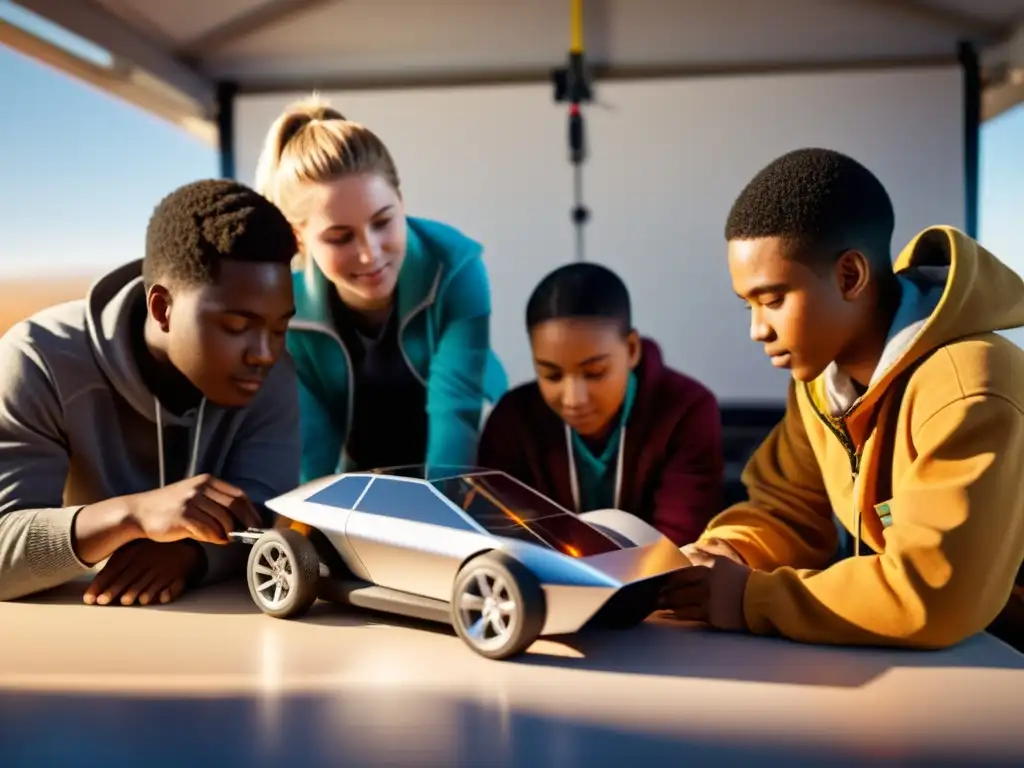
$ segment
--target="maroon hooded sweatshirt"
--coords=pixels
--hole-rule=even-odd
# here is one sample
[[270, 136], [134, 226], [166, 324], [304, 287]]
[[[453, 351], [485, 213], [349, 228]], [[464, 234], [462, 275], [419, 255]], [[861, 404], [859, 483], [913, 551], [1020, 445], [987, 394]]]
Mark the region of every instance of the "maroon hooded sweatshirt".
[[[637, 370], [637, 393], [626, 425], [620, 508], [644, 519], [680, 546], [696, 541], [713, 515], [720, 511], [724, 469], [720, 414], [714, 394], [698, 382], [665, 366], [659, 346], [653, 340], [643, 339], [641, 360]], [[543, 400], [536, 381], [519, 386], [506, 394], [488, 416], [478, 452], [478, 465], [510, 474], [569, 510], [575, 508], [569, 468], [569, 457], [564, 422]]]

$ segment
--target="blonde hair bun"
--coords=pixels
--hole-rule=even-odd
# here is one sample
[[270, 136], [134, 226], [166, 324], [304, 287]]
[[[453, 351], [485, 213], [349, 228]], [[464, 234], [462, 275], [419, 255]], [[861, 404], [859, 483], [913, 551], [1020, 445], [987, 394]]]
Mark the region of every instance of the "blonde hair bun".
[[390, 153], [382, 141], [367, 127], [347, 119], [318, 94], [313, 95], [288, 105], [272, 124], [266, 136], [257, 166], [255, 188], [279, 207], [294, 226], [299, 226], [306, 218], [301, 187], [310, 183], [325, 183], [347, 175], [375, 172], [385, 178], [397, 192], [400, 188], [398, 173]]

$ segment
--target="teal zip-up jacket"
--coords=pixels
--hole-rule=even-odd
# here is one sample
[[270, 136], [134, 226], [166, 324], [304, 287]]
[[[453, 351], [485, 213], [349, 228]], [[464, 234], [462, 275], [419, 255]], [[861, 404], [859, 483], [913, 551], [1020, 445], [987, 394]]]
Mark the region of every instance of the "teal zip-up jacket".
[[[408, 367], [427, 390], [428, 442], [425, 463], [433, 465], [469, 465], [475, 461], [484, 401], [494, 404], [509, 387], [505, 371], [490, 347], [490, 288], [481, 245], [447, 224], [407, 216], [407, 253], [397, 281], [398, 341]], [[333, 286], [311, 258], [303, 270], [293, 274], [296, 314], [287, 334], [287, 346], [298, 370], [302, 441], [301, 482], [347, 470], [350, 466], [345, 450], [353, 404], [353, 375], [348, 352], [332, 322], [329, 299]]]

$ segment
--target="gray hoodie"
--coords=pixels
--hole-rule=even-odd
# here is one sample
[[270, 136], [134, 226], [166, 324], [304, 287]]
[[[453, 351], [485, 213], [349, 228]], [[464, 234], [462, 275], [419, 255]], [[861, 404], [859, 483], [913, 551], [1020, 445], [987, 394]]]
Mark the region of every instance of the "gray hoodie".
[[[293, 364], [286, 353], [272, 370], [259, 393], [245, 409], [224, 409], [207, 402], [179, 418], [161, 407], [143, 381], [131, 351], [131, 310], [144, 300], [140, 262], [131, 262], [95, 282], [86, 298], [49, 308], [10, 329], [0, 340], [0, 600], [14, 599], [65, 583], [89, 570], [74, 553], [71, 534], [74, 515], [84, 506], [113, 497], [148, 491], [206, 471], [244, 490], [257, 505], [298, 485], [300, 456], [297, 382]], [[204, 582], [242, 572], [247, 547], [203, 544], [207, 560]]]

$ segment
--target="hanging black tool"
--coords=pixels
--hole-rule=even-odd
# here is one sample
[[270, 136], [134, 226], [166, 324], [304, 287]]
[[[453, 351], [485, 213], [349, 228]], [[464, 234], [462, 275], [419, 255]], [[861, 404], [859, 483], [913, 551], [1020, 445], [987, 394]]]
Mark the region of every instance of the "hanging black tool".
[[554, 70], [555, 102], [569, 102], [568, 124], [569, 161], [573, 165], [574, 185], [574, 206], [571, 211], [571, 219], [576, 229], [576, 261], [584, 261], [584, 226], [589, 219], [590, 213], [583, 202], [582, 167], [587, 155], [584, 119], [580, 104], [592, 102], [592, 90], [584, 56], [582, 0], [571, 0], [571, 38], [567, 67]]

